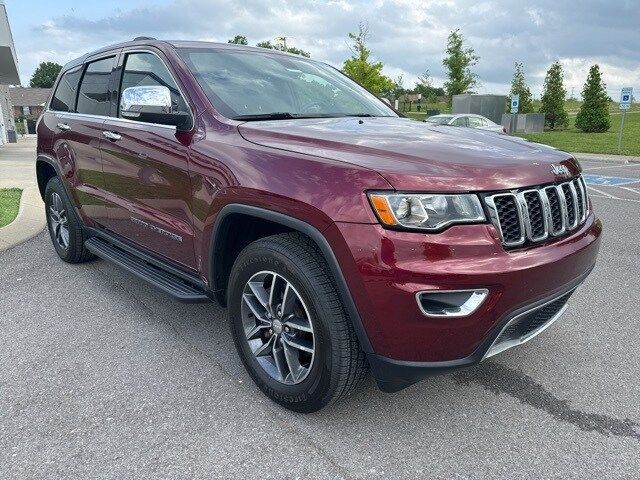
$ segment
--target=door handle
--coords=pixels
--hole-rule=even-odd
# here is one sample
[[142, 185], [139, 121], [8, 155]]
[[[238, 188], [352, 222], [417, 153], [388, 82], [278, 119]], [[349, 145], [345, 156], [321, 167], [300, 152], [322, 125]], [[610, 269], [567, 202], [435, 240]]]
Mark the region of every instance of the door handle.
[[64, 131], [70, 130], [71, 127], [68, 124], [64, 123], [57, 123], [57, 128]]
[[121, 135], [115, 132], [109, 131], [103, 131], [103, 136], [112, 141], [117, 141], [121, 139]]

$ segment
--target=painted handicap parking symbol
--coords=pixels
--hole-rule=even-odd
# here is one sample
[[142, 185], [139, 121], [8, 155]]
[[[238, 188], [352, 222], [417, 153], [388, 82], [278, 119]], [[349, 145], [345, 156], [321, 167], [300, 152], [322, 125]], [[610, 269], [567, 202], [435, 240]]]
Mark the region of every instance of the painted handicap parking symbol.
[[585, 181], [588, 185], [613, 186], [618, 186], [631, 184], [640, 182], [640, 179], [636, 178], [618, 177], [596, 175], [588, 174], [584, 174], [583, 177]]

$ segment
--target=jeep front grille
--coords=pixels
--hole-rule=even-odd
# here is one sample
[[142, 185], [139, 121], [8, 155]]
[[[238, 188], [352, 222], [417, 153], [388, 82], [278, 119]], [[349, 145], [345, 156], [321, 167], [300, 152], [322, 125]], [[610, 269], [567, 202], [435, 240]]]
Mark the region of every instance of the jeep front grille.
[[522, 246], [526, 243], [543, 241], [550, 237], [557, 237], [575, 229], [585, 221], [588, 211], [588, 200], [584, 180], [579, 176], [567, 182], [556, 185], [551, 185], [514, 192], [492, 194], [485, 197], [485, 201], [489, 209], [492, 222], [500, 234], [503, 244], [508, 247]]

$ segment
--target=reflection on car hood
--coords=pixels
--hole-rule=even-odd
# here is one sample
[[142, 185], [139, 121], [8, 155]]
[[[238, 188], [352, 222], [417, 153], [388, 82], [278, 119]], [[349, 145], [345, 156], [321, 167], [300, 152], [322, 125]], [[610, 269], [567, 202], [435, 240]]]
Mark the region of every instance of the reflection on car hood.
[[574, 175], [581, 169], [576, 161], [568, 154], [543, 145], [528, 142], [524, 140], [483, 130], [436, 125], [395, 117], [361, 118], [343, 118], [287, 120], [243, 123], [238, 127], [241, 134], [248, 141], [265, 146], [347, 162], [377, 171], [399, 190], [443, 191], [500, 190], [553, 182], [560, 179], [550, 169], [552, 163], [564, 163]]

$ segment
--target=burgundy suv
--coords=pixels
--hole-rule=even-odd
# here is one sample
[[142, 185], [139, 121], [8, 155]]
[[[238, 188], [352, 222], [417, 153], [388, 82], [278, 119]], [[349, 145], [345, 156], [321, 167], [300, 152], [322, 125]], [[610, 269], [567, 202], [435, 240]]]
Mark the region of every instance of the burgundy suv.
[[92, 52], [64, 66], [39, 124], [36, 168], [53, 244], [62, 260], [75, 264], [97, 256], [115, 263], [184, 302], [218, 302], [229, 309], [229, 322], [238, 353], [256, 384], [273, 400], [295, 411], [312, 412], [351, 392], [370, 370], [382, 390], [395, 392], [427, 376], [474, 364], [537, 335], [563, 314], [569, 297], [594, 267], [602, 226], [594, 216], [578, 162], [566, 153], [506, 136], [470, 129], [432, 125], [407, 119], [335, 69], [323, 63], [275, 51], [235, 45], [194, 42], [166, 42], [145, 37]]

